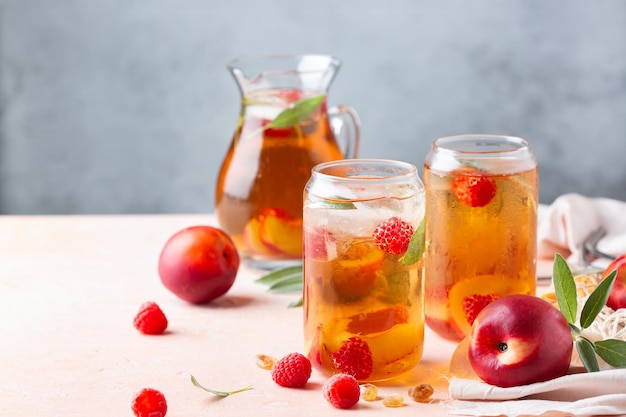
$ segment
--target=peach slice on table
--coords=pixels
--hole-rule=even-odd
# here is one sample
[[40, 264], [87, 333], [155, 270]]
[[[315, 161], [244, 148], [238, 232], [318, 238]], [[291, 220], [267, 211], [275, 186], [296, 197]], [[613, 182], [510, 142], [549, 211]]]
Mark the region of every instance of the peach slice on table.
[[293, 218], [285, 211], [280, 209], [269, 208], [263, 210], [260, 216], [260, 238], [264, 245], [279, 253], [291, 256], [302, 256], [302, 220]]

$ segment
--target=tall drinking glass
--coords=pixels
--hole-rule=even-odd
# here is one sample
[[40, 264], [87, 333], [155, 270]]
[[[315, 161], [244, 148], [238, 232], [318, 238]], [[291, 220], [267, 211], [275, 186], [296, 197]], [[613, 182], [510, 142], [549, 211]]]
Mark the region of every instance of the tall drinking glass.
[[536, 239], [538, 184], [538, 170], [536, 160], [527, 141], [521, 138], [490, 135], [465, 135], [436, 139], [424, 165], [424, 181], [426, 189], [425, 312], [427, 325], [438, 334], [448, 339], [459, 340], [467, 335], [478, 312], [488, 303], [500, 297], [511, 294], [534, 294], [536, 286]]
[[352, 374], [360, 381], [374, 381], [392, 378], [415, 367], [422, 355], [424, 331], [422, 261], [411, 261], [407, 251], [409, 241], [424, 217], [424, 189], [415, 166], [400, 161], [359, 159], [330, 162], [316, 165], [304, 191], [304, 328], [305, 350], [315, 367], [330, 374], [340, 372]]

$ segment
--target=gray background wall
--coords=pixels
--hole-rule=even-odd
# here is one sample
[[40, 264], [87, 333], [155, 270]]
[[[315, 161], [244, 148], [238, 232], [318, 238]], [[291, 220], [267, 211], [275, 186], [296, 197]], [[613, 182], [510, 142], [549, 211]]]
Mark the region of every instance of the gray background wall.
[[198, 0], [0, 0], [0, 213], [140, 213], [213, 211], [215, 177], [234, 130], [239, 108], [238, 89], [224, 65], [239, 55], [291, 52], [330, 53], [344, 62], [329, 95], [330, 104], [349, 103], [359, 111], [363, 127], [361, 156], [402, 159], [421, 166], [434, 138], [461, 133], [503, 133], [529, 138], [540, 163], [540, 201], [548, 204], [565, 191], [626, 200], [626, 1], [614, 0], [430, 0], [318, 0], [314, 1]]

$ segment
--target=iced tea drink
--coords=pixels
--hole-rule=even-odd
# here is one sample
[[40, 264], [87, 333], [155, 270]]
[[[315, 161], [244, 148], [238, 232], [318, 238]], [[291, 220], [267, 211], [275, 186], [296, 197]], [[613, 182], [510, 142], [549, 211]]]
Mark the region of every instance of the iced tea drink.
[[314, 367], [330, 374], [340, 372], [351, 374], [360, 381], [378, 381], [393, 378], [415, 367], [422, 356], [424, 331], [422, 261], [409, 243], [414, 235], [423, 234], [424, 202], [423, 186], [413, 165], [397, 161], [361, 159], [332, 162], [315, 167], [304, 193], [304, 328], [305, 350]]
[[497, 298], [511, 294], [534, 294], [536, 286], [536, 244], [538, 177], [536, 160], [525, 140], [512, 137], [467, 135], [437, 139], [424, 164], [424, 182], [426, 189], [426, 248], [425, 257], [426, 323], [435, 332], [448, 339], [459, 340], [467, 335], [476, 316], [483, 307]]
[[281, 128], [265, 127], [281, 112], [294, 103], [315, 96], [296, 90], [259, 91], [246, 97], [236, 132], [220, 171], [216, 193], [216, 213], [221, 227], [230, 234], [243, 253], [274, 258], [302, 258], [302, 192], [314, 166], [322, 162], [342, 159], [343, 155], [330, 128], [324, 99], [313, 114], [293, 126]]
[[[312, 168], [319, 163], [356, 156], [358, 145], [358, 118], [354, 110], [346, 106], [327, 108], [327, 89], [340, 64], [335, 58], [322, 55], [277, 55], [236, 60], [229, 66], [241, 90], [241, 109], [237, 126], [217, 179], [215, 211], [221, 228], [232, 236], [244, 260], [255, 260], [255, 266], [274, 267], [282, 260], [302, 261], [302, 193]], [[336, 134], [332, 126], [342, 126], [343, 130]]]

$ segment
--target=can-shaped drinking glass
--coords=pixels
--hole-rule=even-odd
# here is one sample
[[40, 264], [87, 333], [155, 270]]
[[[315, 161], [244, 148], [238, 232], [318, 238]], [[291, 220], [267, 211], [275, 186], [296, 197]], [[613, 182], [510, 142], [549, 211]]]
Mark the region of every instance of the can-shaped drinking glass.
[[536, 253], [538, 174], [537, 162], [527, 141], [516, 137], [489, 135], [462, 135], [436, 139], [424, 164], [424, 182], [426, 189], [426, 250], [425, 255], [426, 323], [434, 331], [447, 339], [459, 340], [467, 335], [478, 312], [491, 301], [510, 294], [536, 294]]
[[420, 234], [423, 240], [425, 191], [415, 166], [406, 162], [377, 159], [351, 159], [320, 164], [313, 168], [311, 177], [305, 188], [303, 217], [304, 323], [305, 351], [315, 367], [329, 374], [340, 372], [351, 374], [361, 382], [391, 379], [415, 367], [422, 357], [424, 332], [423, 261], [421, 255]]

